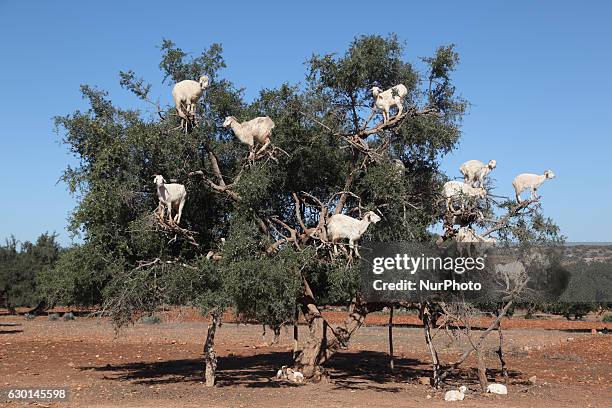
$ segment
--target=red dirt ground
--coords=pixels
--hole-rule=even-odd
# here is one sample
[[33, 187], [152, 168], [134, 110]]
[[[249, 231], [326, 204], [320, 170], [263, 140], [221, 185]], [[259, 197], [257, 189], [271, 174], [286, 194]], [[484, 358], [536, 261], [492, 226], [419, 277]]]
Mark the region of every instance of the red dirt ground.
[[[356, 333], [348, 349], [333, 357], [328, 366], [330, 379], [327, 383], [296, 385], [278, 381], [273, 377], [279, 366], [290, 363], [292, 346], [291, 330], [284, 330], [279, 345], [267, 346], [263, 343], [261, 326], [226, 323], [219, 329], [216, 348], [220, 357], [217, 388], [206, 388], [202, 383], [202, 344], [207, 324], [182, 312], [183, 321], [172, 321], [178, 312], [167, 313], [164, 323], [153, 325], [136, 324], [116, 335], [108, 321], [79, 317], [73, 321], [48, 321], [45, 316], [29, 321], [21, 317], [0, 317], [0, 387], [68, 387], [71, 393], [69, 401], [62, 403], [32, 403], [31, 406], [64, 407], [313, 407], [376, 407], [449, 406], [443, 399], [444, 390], [435, 390], [419, 383], [418, 378], [429, 374], [429, 357], [424, 343], [422, 330], [417, 327], [398, 327], [394, 330], [397, 376], [388, 371], [387, 328], [368, 325]], [[612, 337], [607, 334], [591, 334], [591, 328], [604, 329], [604, 325], [595, 321], [571, 322], [563, 320], [525, 320], [516, 318], [504, 321], [507, 356], [511, 379], [507, 397], [479, 394], [471, 359], [449, 383], [450, 388], [466, 383], [471, 390], [464, 401], [455, 404], [467, 407], [534, 407], [544, 404], [548, 407], [612, 407]], [[443, 361], [452, 361], [465, 345], [452, 344], [447, 336], [439, 336], [436, 341]], [[487, 361], [491, 382], [498, 374], [496, 357], [490, 352]], [[414, 315], [401, 315], [395, 321], [408, 326], [419, 323]], [[387, 316], [370, 315], [368, 324], [387, 322]], [[343, 320], [345, 312], [327, 312], [330, 321]], [[492, 350], [498, 339], [492, 335], [487, 347]], [[537, 376], [535, 387], [529, 384], [528, 377]], [[305, 339], [305, 328], [300, 326], [300, 339]], [[0, 406], [20, 406], [15, 402]]]

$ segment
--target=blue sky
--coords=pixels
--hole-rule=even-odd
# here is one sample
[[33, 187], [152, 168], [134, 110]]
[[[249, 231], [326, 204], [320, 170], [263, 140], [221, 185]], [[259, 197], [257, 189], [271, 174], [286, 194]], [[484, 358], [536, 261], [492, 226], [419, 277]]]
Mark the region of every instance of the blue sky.
[[492, 174], [499, 184], [495, 194], [511, 195], [511, 181], [517, 173], [553, 170], [558, 176], [541, 188], [545, 213], [555, 219], [571, 241], [612, 241], [611, 203], [612, 101], [612, 2], [603, 1], [584, 2], [568, 1], [459, 2], [455, 1], [377, 3], [356, 1], [258, 2], [224, 2], [114, 1], [96, 2], [66, 1], [12, 2], [0, 0], [0, 90], [0, 168], [5, 199], [0, 201], [0, 240], [13, 233], [21, 240], [33, 240], [42, 231], [58, 232], [62, 243], [71, 242], [64, 226], [75, 201], [58, 180], [66, 165], [73, 162], [53, 130], [52, 117], [85, 107], [79, 95], [79, 84], [86, 83], [108, 90], [113, 100], [121, 106], [139, 106], [132, 96], [118, 86], [118, 70], [132, 69], [155, 84], [152, 94], [168, 104], [171, 100], [169, 86], [161, 84], [158, 45], [164, 37], [172, 40], [185, 50], [197, 52], [213, 42], [222, 42], [227, 65], [225, 76], [246, 89], [246, 96], [252, 98], [263, 88], [276, 87], [284, 81], [297, 82], [303, 80], [305, 59], [315, 52], [343, 52], [355, 35], [396, 32], [406, 43], [406, 58], [416, 63], [419, 56], [431, 55], [437, 46], [455, 42], [462, 59], [454, 78], [459, 92], [473, 104], [463, 123], [463, 138], [459, 148], [442, 162], [450, 175], [458, 175], [458, 165], [468, 159], [497, 159], [498, 167]]

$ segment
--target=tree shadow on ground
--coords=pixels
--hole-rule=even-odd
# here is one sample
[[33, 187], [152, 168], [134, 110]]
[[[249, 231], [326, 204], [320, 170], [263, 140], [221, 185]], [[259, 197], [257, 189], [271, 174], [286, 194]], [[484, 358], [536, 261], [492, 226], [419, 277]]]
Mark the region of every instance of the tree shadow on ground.
[[4, 330], [0, 329], [0, 335], [3, 334], [16, 334], [21, 333], [24, 331], [20, 329], [10, 330]]
[[357, 352], [346, 352], [340, 353], [333, 357], [326, 366], [329, 375], [336, 389], [362, 390], [366, 389], [384, 392], [400, 392], [402, 388], [393, 384], [410, 381], [418, 377], [430, 376], [431, 372], [426, 361], [409, 358], [398, 357], [394, 358], [394, 372], [391, 372], [389, 355], [383, 352], [369, 351], [361, 351]]
[[[401, 383], [418, 381], [418, 377], [431, 377], [431, 368], [428, 361], [410, 358], [395, 357], [395, 373], [390, 372], [388, 353], [373, 351], [339, 352], [325, 365], [332, 385], [336, 389], [359, 390], [370, 390], [384, 392], [398, 392], [402, 390]], [[243, 386], [253, 388], [270, 388], [295, 387], [299, 385], [275, 379], [276, 372], [283, 365], [290, 365], [292, 361], [291, 352], [267, 352], [269, 353], [246, 356], [231, 355], [218, 358], [217, 387]], [[136, 384], [148, 385], [197, 382], [203, 382], [203, 358], [149, 362], [140, 362], [92, 367], [80, 367], [81, 370], [92, 370], [104, 373], [104, 379], [115, 381], [130, 381]], [[475, 369], [467, 368], [457, 371], [447, 378], [447, 384], [469, 385], [478, 383]], [[499, 370], [488, 369], [490, 380], [501, 376]], [[509, 375], [510, 379], [520, 379], [521, 373], [517, 371], [510, 371]]]
[[[335, 388], [352, 389], [369, 389], [395, 393], [400, 390], [394, 383], [406, 381], [422, 376], [429, 376], [431, 372], [426, 361], [404, 358], [395, 358], [395, 375], [389, 370], [389, 355], [383, 352], [367, 351], [337, 353], [326, 366], [331, 380]], [[283, 365], [291, 365], [293, 355], [289, 352], [270, 352], [249, 356], [230, 355], [218, 358], [217, 383], [219, 387], [230, 386], [243, 386], [257, 388], [276, 388], [299, 385], [276, 380], [275, 376], [278, 369]], [[203, 382], [203, 358], [149, 362], [138, 362], [90, 367], [80, 367], [81, 370], [92, 370], [102, 372], [107, 380], [129, 381], [139, 384], [150, 385], [183, 382]]]
[[[546, 329], [548, 330], [555, 331], [559, 331], [569, 333], [592, 333], [592, 328], [576, 328], [572, 329]], [[601, 332], [603, 334], [610, 334], [611, 331], [606, 328], [602, 328], [604, 329], [596, 329], [597, 333]]]
[[[130, 381], [139, 384], [149, 385], [182, 382], [203, 382], [203, 373], [204, 363], [202, 358], [150, 362], [140, 362], [92, 367], [80, 367], [81, 370], [92, 370], [115, 374], [111, 376], [105, 374], [104, 378], [109, 380]], [[275, 381], [276, 371], [283, 365], [289, 365], [291, 361], [291, 352], [271, 352], [250, 356], [238, 356], [232, 355], [225, 357], [219, 357], [217, 372], [217, 386], [243, 385], [251, 387], [280, 387], [288, 384]]]
[[[15, 327], [19, 327], [23, 326], [19, 323], [0, 323], [0, 334], [15, 334], [23, 332], [23, 330]], [[2, 327], [7, 327], [16, 328], [14, 329], [5, 329]]]

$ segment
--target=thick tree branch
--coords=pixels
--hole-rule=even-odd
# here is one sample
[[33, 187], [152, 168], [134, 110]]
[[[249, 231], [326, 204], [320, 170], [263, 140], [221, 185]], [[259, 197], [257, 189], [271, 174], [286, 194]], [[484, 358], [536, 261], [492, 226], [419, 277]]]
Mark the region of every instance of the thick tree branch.
[[200, 176], [205, 183], [210, 187], [217, 192], [226, 194], [230, 198], [236, 202], [241, 202], [241, 197], [236, 193], [230, 189], [231, 185], [220, 185], [215, 183], [207, 177], [205, 176], [203, 171], [199, 170], [197, 171], [193, 171], [187, 174], [191, 177], [194, 176]]

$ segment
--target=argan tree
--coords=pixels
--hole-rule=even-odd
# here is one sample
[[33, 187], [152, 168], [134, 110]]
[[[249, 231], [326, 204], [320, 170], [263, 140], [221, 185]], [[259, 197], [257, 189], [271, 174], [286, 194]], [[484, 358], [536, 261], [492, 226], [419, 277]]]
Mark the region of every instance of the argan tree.
[[[205, 345], [207, 384], [213, 385], [215, 367], [214, 336], [224, 312], [230, 310], [240, 319], [254, 320], [276, 327], [294, 321], [298, 308], [309, 326], [309, 335], [293, 363], [310, 379], [323, 375], [323, 364], [348, 342], [368, 314], [385, 306], [365, 302], [360, 295], [357, 262], [346, 255], [334, 256], [325, 225], [331, 215], [343, 213], [358, 218], [369, 209], [381, 215], [383, 220], [371, 228], [362, 240], [401, 241], [435, 241], [427, 228], [443, 218], [438, 193], [446, 178], [439, 168], [440, 159], [457, 145], [467, 104], [457, 93], [450, 77], [460, 60], [452, 45], [439, 47], [431, 57], [422, 58], [423, 73], [406, 61], [402, 44], [394, 35], [357, 37], [344, 54], [313, 55], [307, 62], [305, 82], [261, 91], [256, 100], [246, 102], [240, 89], [221, 74], [225, 66], [220, 45], [214, 44], [194, 58], [169, 41], [162, 42], [160, 67], [167, 85], [208, 74], [211, 83], [198, 104], [196, 126], [186, 133], [180, 130], [176, 109], [158, 103], [169, 99], [169, 88], [157, 89], [131, 71], [120, 72], [121, 85], [151, 109], [141, 110], [120, 108], [112, 103], [105, 92], [88, 86], [81, 87], [90, 109], [55, 119], [64, 142], [79, 160], [79, 166], [65, 170], [64, 179], [80, 200], [72, 216], [71, 229], [82, 233], [84, 244], [59, 262], [63, 265], [74, 259], [79, 268], [56, 269], [59, 284], [47, 293], [67, 301], [98, 300], [119, 327], [163, 304], [192, 304], [212, 317]], [[221, 125], [230, 114], [241, 121], [267, 115], [275, 121], [271, 147], [255, 161], [247, 160], [249, 150]], [[153, 177], [156, 173], [185, 184], [188, 194], [180, 226], [169, 224], [153, 215], [157, 204]], [[387, 89], [400, 83], [407, 87], [404, 113], [384, 123], [373, 109], [372, 86]], [[349, 309], [345, 323], [335, 326], [327, 323], [320, 311], [322, 305], [344, 305]], [[498, 229], [512, 231], [510, 219]]]

